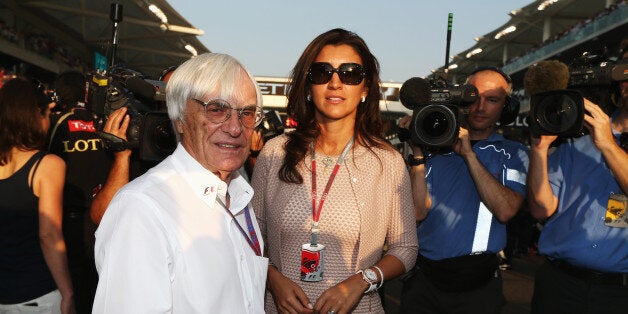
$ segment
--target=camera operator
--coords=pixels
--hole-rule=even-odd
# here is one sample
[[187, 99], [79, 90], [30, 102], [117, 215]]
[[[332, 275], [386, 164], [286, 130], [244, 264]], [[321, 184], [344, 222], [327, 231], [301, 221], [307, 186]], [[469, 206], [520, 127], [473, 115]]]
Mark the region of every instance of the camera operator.
[[63, 232], [66, 242], [69, 268], [75, 292], [76, 308], [78, 313], [90, 313], [97, 283], [97, 276], [93, 256], [94, 231], [96, 229], [87, 216], [93, 196], [104, 184], [111, 162], [111, 157], [105, 149], [100, 138], [96, 132], [96, 116], [85, 107], [85, 77], [82, 73], [75, 71], [67, 71], [58, 76], [54, 85], [59, 105], [60, 111], [51, 116], [51, 123], [52, 127], [48, 136], [48, 150], [62, 158], [67, 164], [63, 198]]
[[[534, 293], [532, 301], [532, 313], [625, 313], [628, 305], [628, 221], [625, 214], [628, 189], [628, 158], [627, 148], [628, 116], [628, 81], [624, 79], [620, 84], [623, 105], [609, 118], [599, 106], [585, 99], [584, 104], [585, 113], [584, 124], [590, 134], [577, 138], [568, 138], [548, 157], [549, 147], [557, 135], [543, 135], [531, 139], [530, 168], [527, 180], [529, 205], [532, 213], [537, 219], [546, 220], [539, 242], [539, 252], [547, 257], [547, 262], [540, 267], [536, 274]], [[611, 219], [618, 213], [623, 213], [623, 219]]]
[[[105, 183], [99, 193], [95, 196], [90, 209], [90, 219], [98, 226], [109, 204], [115, 193], [133, 178], [137, 177], [157, 163], [144, 162], [134, 159], [132, 149], [124, 149], [119, 151], [114, 152], [114, 160]], [[127, 113], [127, 107], [121, 107], [110, 114], [103, 128], [103, 132], [110, 134], [126, 142], [127, 138], [126, 134], [129, 127], [131, 118]], [[159, 81], [167, 82], [178, 66], [170, 66], [162, 71], [159, 77]], [[165, 101], [162, 105], [165, 109]]]
[[[114, 157], [113, 163], [109, 171], [106, 181], [99, 192], [95, 195], [90, 208], [90, 217], [93, 223], [99, 225], [109, 203], [117, 191], [123, 186], [130, 181], [131, 161], [132, 149], [125, 149], [113, 153]], [[130, 118], [127, 114], [127, 107], [121, 107], [110, 114], [102, 131], [111, 134], [126, 141], [126, 133], [130, 122]]]
[[[509, 95], [512, 91], [512, 80], [498, 68], [477, 68], [466, 82], [478, 88], [479, 98], [470, 106], [457, 140], [449, 153], [429, 155], [420, 147], [412, 145], [414, 155], [408, 158], [410, 169], [416, 219], [418, 223], [419, 253], [414, 276], [406, 279], [401, 297], [403, 313], [450, 313], [454, 312], [477, 313], [499, 313], [504, 303], [497, 253], [503, 249], [506, 243], [506, 222], [514, 216], [522, 205], [525, 195], [525, 177], [528, 159], [526, 147], [520, 143], [507, 140], [501, 135], [496, 133], [497, 123], [512, 104]], [[400, 123], [400, 127], [409, 129], [410, 119], [404, 118]]]

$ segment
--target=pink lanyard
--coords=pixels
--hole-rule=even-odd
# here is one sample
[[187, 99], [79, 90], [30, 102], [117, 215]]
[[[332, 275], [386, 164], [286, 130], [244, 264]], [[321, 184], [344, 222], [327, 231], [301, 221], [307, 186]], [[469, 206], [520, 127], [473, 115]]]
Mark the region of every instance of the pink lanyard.
[[311, 244], [316, 246], [319, 232], [319, 222], [320, 216], [324, 202], [328, 194], [332, 184], [339, 170], [340, 166], [354, 143], [354, 138], [352, 138], [346, 145], [340, 156], [339, 156], [331, 174], [318, 204], [318, 210], [316, 205], [317, 201], [316, 167], [316, 161], [314, 143], [311, 144], [312, 148], [311, 160], [312, 184], [312, 213], [311, 236]]
[[248, 206], [244, 207], [246, 221], [248, 230], [249, 232], [249, 236], [228, 208], [219, 198], [215, 199], [224, 207], [227, 212], [232, 218], [239, 230], [246, 240], [257, 256], [262, 256], [261, 249], [257, 235], [253, 225]]

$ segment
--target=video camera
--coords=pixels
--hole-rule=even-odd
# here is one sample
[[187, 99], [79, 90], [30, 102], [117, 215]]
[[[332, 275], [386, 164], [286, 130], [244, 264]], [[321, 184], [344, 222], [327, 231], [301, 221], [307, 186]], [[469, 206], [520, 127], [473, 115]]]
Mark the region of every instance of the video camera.
[[[113, 23], [112, 33], [111, 62], [108, 70], [100, 69], [95, 71], [87, 82], [88, 90], [87, 107], [102, 120], [97, 127], [105, 147], [114, 151], [120, 151], [126, 149], [139, 149], [139, 159], [146, 161], [161, 161], [175, 150], [177, 141], [171, 122], [163, 106], [165, 99], [163, 91], [165, 86], [164, 82], [146, 80], [141, 73], [119, 65], [115, 63], [116, 50], [118, 43], [118, 27], [123, 18], [123, 6], [118, 3], [111, 3], [110, 18]], [[123, 107], [127, 107], [127, 113], [131, 118], [126, 135], [126, 141], [116, 136], [102, 131], [106, 121], [112, 112]]]
[[422, 78], [415, 77], [405, 81], [400, 90], [400, 100], [405, 107], [413, 111], [411, 123], [409, 130], [409, 136], [402, 131], [398, 134], [400, 141], [405, 141], [409, 137], [414, 145], [432, 147], [442, 147], [451, 146], [457, 139], [464, 113], [464, 109], [477, 100], [478, 96], [478, 89], [472, 85], [451, 86], [442, 79], [428, 81]]
[[262, 138], [264, 143], [273, 138], [284, 133], [285, 128], [283, 124], [280, 116], [278, 112], [274, 110], [269, 110], [264, 112], [264, 118], [258, 127], [261, 131]]
[[[120, 151], [126, 149], [137, 149], [139, 153], [139, 159], [147, 161], [160, 161], [176, 149], [176, 138], [171, 122], [162, 104], [165, 99], [157, 82], [144, 79], [140, 73], [126, 68], [117, 66], [110, 68], [106, 75], [98, 73], [92, 74], [89, 84], [88, 101], [89, 109], [100, 117], [102, 121], [99, 125], [99, 133], [106, 147], [115, 151]], [[126, 136], [126, 141], [108, 133], [102, 132], [103, 127], [110, 114], [121, 107], [127, 107], [127, 113], [130, 117], [130, 121]]]
[[[533, 136], [546, 135], [557, 135], [563, 138], [581, 136], [587, 132], [583, 126], [584, 116], [584, 96], [606, 110], [613, 107], [613, 101], [611, 95], [618, 89], [613, 87], [614, 83], [628, 79], [628, 62], [620, 61], [616, 57], [604, 58], [599, 55], [592, 55], [586, 52], [567, 67], [564, 63], [562, 68], [557, 68], [548, 61], [541, 62], [537, 65], [548, 68], [539, 71], [525, 80], [535, 81], [531, 93], [529, 118], [530, 132]], [[541, 84], [543, 80], [542, 75], [552, 83]], [[528, 71], [532, 70], [532, 66]]]

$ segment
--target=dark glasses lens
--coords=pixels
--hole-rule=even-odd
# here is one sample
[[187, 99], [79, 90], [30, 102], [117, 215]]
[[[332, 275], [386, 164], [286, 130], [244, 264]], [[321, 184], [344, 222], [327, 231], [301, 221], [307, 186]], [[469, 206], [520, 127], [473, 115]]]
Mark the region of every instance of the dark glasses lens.
[[312, 64], [308, 72], [308, 78], [311, 83], [316, 84], [326, 84], [331, 80], [333, 73], [337, 73], [342, 83], [349, 85], [357, 85], [361, 83], [365, 76], [364, 68], [360, 64], [354, 63], [343, 63], [337, 68], [333, 68], [330, 63], [322, 62]]

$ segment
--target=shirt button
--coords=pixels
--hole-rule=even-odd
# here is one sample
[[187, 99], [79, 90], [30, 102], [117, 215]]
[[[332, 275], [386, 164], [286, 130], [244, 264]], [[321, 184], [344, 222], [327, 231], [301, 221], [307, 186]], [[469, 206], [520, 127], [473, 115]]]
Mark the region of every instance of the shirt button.
[[352, 178], [352, 181], [355, 183], [358, 181], [357, 178]]
[[244, 261], [245, 257], [244, 259], [244, 255], [240, 255], [240, 260], [243, 261]]
[[598, 245], [597, 244], [593, 244], [592, 246], [593, 248], [597, 248]]

